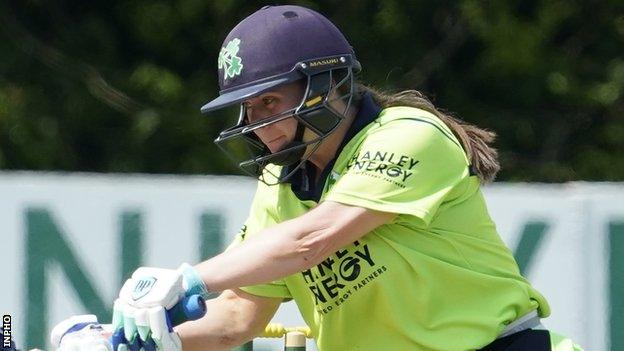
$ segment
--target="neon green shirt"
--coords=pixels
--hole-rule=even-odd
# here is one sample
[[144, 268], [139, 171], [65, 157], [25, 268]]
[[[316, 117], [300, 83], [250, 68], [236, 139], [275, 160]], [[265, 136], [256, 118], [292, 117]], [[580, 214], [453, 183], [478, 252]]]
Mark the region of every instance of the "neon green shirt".
[[[481, 348], [494, 340], [507, 324], [535, 309], [543, 316], [550, 314], [547, 302], [521, 275], [512, 254], [500, 238], [486, 208], [477, 177], [470, 175], [467, 158], [458, 141], [446, 125], [430, 113], [410, 107], [392, 107], [383, 110], [377, 119], [362, 129], [342, 149], [325, 184], [321, 199], [399, 214], [393, 222], [379, 227], [333, 255], [316, 267], [268, 284], [246, 287], [242, 289], [256, 295], [294, 299], [305, 321], [312, 328], [319, 350], [468, 350]], [[283, 221], [303, 214], [315, 205], [315, 201], [302, 201], [295, 196], [289, 183], [269, 187], [259, 182], [248, 222], [236, 241]]]

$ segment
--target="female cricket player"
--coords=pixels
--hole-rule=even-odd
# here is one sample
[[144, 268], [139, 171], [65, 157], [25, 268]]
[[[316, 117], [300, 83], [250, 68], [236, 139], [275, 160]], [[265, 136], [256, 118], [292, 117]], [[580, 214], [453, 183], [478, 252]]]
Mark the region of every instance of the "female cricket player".
[[[493, 180], [499, 168], [496, 151], [490, 146], [495, 134], [443, 114], [416, 90], [389, 95], [357, 83], [355, 75], [362, 69], [349, 42], [327, 18], [309, 9], [297, 6], [266, 6], [243, 20], [226, 37], [218, 57], [220, 95], [201, 108], [205, 114], [231, 105], [241, 105], [237, 124], [221, 132], [215, 142], [248, 174], [259, 180], [249, 217], [236, 239], [224, 253], [194, 266], [184, 264], [177, 270], [140, 267], [124, 285], [114, 307], [113, 330], [123, 331], [123, 337], [113, 343], [111, 350], [129, 350], [149, 344], [162, 351], [224, 350], [243, 343], [260, 333], [283, 301], [294, 299], [320, 350], [573, 350], [572, 342], [544, 329], [539, 319], [550, 314], [547, 301], [521, 274], [510, 251], [501, 240], [490, 217], [480, 188], [483, 183]], [[207, 295], [219, 292], [220, 296], [209, 301], [207, 317], [172, 329], [168, 327], [164, 311], [193, 292]], [[54, 340], [63, 347], [62, 336]]]

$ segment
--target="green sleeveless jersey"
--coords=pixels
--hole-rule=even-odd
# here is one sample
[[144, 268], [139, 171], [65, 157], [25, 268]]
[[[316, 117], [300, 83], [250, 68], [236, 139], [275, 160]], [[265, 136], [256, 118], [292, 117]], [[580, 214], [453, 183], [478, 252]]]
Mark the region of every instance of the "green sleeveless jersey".
[[[500, 238], [487, 210], [477, 177], [471, 174], [467, 157], [458, 140], [443, 122], [429, 112], [409, 107], [391, 107], [383, 110], [373, 122], [368, 124], [346, 143], [337, 157], [323, 187], [320, 201], [330, 201], [398, 214], [392, 222], [378, 227], [352, 244], [334, 253], [318, 266], [271, 283], [241, 288], [251, 294], [294, 299], [305, 321], [312, 328], [319, 350], [468, 350], [480, 348], [494, 340], [507, 324], [537, 308], [541, 317], [549, 314], [548, 302], [521, 275], [512, 254]], [[259, 182], [248, 220], [233, 244], [283, 221], [300, 216], [316, 205], [315, 201], [298, 199], [288, 183], [271, 187]]]

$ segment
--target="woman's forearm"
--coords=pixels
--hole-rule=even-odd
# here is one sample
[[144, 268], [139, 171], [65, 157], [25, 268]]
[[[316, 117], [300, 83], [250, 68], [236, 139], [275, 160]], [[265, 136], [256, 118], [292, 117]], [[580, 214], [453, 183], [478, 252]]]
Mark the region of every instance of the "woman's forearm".
[[281, 299], [256, 296], [251, 295], [239, 290], [229, 290], [224, 292], [217, 298], [207, 301], [207, 315], [199, 320], [185, 323], [175, 328], [181, 339], [184, 351], [212, 351], [229, 350], [250, 340], [262, 331], [281, 303]]
[[[310, 239], [309, 234], [300, 234], [301, 228], [296, 228], [294, 223], [284, 222], [252, 237], [233, 248], [207, 261], [199, 264], [195, 267], [210, 291], [218, 291], [269, 282], [307, 269], [319, 263], [323, 258], [317, 253], [311, 252], [304, 242]], [[315, 235], [323, 235], [321, 232]]]

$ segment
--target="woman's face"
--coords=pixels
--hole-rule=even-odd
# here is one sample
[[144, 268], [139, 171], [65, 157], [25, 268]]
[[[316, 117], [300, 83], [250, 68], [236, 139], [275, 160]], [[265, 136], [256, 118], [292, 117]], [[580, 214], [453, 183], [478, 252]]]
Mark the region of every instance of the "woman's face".
[[[244, 102], [247, 112], [246, 117], [247, 123], [254, 123], [298, 106], [301, 102], [304, 91], [303, 85], [298, 82], [293, 83], [281, 86], [250, 99]], [[280, 121], [255, 130], [254, 132], [273, 154], [294, 140], [297, 128], [297, 120], [294, 118], [287, 118]]]

